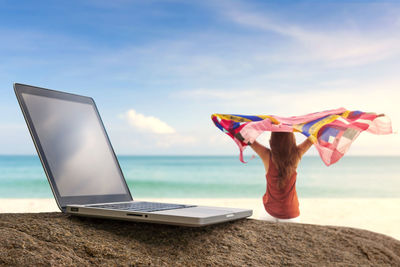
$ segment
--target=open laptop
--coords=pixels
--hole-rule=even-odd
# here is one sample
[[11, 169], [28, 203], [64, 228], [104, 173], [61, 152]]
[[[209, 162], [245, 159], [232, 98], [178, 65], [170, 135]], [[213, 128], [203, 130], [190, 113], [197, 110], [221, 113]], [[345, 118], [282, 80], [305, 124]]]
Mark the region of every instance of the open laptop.
[[15, 83], [14, 88], [18, 100], [39, 156], [58, 206], [62, 212], [77, 215], [177, 225], [190, 226], [201, 226], [244, 218], [252, 215], [252, 210], [232, 208], [228, 208], [134, 201], [132, 197], [105, 129], [93, 98], [21, 84]]

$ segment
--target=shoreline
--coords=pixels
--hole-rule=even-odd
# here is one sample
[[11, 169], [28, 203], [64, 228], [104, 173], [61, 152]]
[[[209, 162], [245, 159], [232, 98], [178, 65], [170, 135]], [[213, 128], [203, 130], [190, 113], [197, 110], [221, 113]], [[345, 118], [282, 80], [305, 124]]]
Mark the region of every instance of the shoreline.
[[[400, 198], [303, 198], [299, 199], [301, 212], [300, 219], [301, 223], [322, 225], [341, 226], [356, 228], [367, 230], [387, 235], [400, 240], [400, 213], [394, 211], [399, 210], [400, 202]], [[187, 198], [183, 199], [179, 198], [150, 198], [148, 199], [134, 199], [138, 201], [146, 201], [189, 204], [193, 204], [205, 206], [215, 206], [244, 208], [253, 209], [253, 216], [249, 217], [256, 220], [264, 211], [261, 199], [255, 198]], [[50, 212], [60, 212], [54, 199], [16, 199], [4, 198], [0, 200], [0, 213], [27, 213]]]

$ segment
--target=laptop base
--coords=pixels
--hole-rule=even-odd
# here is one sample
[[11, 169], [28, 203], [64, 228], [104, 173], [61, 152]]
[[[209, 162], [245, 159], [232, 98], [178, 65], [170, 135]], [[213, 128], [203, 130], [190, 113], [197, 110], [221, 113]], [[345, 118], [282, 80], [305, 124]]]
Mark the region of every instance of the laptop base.
[[180, 209], [167, 210], [150, 212], [128, 211], [107, 209], [99, 208], [87, 207], [84, 205], [68, 205], [66, 211], [69, 214], [73, 215], [122, 220], [140, 222], [156, 223], [192, 227], [199, 227], [224, 222], [245, 218], [252, 215], [252, 210], [231, 208], [219, 207], [198, 206]]

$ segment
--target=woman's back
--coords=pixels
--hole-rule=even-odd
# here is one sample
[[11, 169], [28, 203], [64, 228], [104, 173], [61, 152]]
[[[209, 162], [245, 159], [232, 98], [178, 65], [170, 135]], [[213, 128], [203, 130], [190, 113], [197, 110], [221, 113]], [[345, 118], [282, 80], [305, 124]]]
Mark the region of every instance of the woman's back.
[[304, 153], [311, 147], [312, 143], [308, 139], [298, 146], [297, 147], [295, 137], [293, 133], [279, 133], [271, 133], [270, 145], [271, 149], [266, 148], [255, 141], [251, 146], [263, 161], [266, 172], [267, 187], [266, 192], [263, 197], [263, 203], [266, 211], [272, 216], [279, 219], [290, 219], [298, 217], [300, 213], [299, 208], [299, 203], [296, 190], [297, 167]]
[[270, 155], [269, 166], [266, 176], [267, 183], [266, 192], [263, 197], [264, 206], [267, 212], [271, 215], [277, 218], [284, 219], [288, 219], [297, 217], [300, 215], [298, 197], [297, 198], [296, 185], [297, 173], [295, 170], [292, 174], [287, 180], [286, 178], [285, 184], [281, 185], [280, 180], [279, 172], [273, 161]]

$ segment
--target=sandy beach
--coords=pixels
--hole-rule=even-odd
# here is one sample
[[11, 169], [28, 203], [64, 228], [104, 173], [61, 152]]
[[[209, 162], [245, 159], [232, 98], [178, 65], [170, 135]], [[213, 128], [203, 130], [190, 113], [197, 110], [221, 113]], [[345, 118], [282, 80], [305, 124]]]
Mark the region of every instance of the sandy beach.
[[[400, 204], [400, 198], [388, 199], [384, 198], [354, 199], [345, 198], [341, 199], [315, 198], [300, 199], [301, 223], [324, 225], [352, 227], [371, 231], [387, 235], [400, 240], [400, 213], [398, 212]], [[173, 199], [169, 198], [167, 199], [144, 199], [147, 201], [163, 202], [201, 205], [208, 206], [222, 206], [254, 209], [252, 218], [257, 219], [264, 212], [260, 199]], [[0, 199], [0, 213], [30, 213], [59, 211], [54, 199]]]

